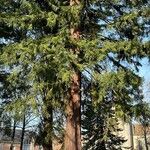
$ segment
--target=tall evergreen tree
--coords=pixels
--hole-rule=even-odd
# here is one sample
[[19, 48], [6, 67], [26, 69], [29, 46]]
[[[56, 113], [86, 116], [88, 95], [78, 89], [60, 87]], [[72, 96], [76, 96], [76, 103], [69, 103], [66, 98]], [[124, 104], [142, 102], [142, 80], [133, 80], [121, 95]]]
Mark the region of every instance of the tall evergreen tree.
[[126, 141], [123, 137], [118, 135], [118, 133], [123, 130], [119, 128], [119, 123], [118, 119], [115, 115], [115, 113], [113, 109], [108, 103], [102, 104], [101, 104], [95, 109], [96, 108], [89, 103], [91, 103], [90, 100], [88, 105], [88, 103], [86, 104], [87, 110], [86, 108], [83, 114], [83, 124], [82, 128], [83, 132], [83, 149], [88, 150], [88, 149], [97, 150], [101, 149], [102, 150], [107, 150], [105, 149], [113, 150], [117, 150], [121, 149], [122, 144]]
[[145, 149], [148, 150], [148, 142], [147, 133], [149, 129], [150, 121], [150, 107], [149, 103], [144, 101], [145, 100], [140, 99], [140, 102], [135, 105], [133, 109], [135, 111], [134, 116], [136, 121], [142, 125], [143, 129], [143, 131], [142, 129], [145, 145]]
[[[21, 73], [25, 74], [24, 78], [31, 86], [28, 94], [31, 104], [37, 104], [38, 98], [43, 106], [43, 114], [45, 118], [45, 123], [49, 130], [50, 134], [53, 129], [53, 109], [66, 107], [66, 122], [65, 145], [66, 150], [81, 150], [81, 78], [87, 74], [92, 77], [101, 84], [97, 87], [92, 89], [93, 100], [96, 106], [110, 93], [107, 91], [112, 91], [116, 101], [115, 110], [119, 112], [123, 111], [127, 109], [125, 104], [133, 98], [129, 95], [135, 94], [141, 79], [133, 72], [134, 68], [138, 70], [139, 63], [139, 59], [145, 56], [149, 56], [148, 43], [142, 40], [146, 37], [148, 32], [148, 12], [149, 2], [145, 0], [104, 0], [60, 0], [15, 0], [9, 1], [1, 0], [0, 5], [0, 24], [2, 48], [2, 52], [1, 59], [5, 67], [9, 69], [10, 73], [8, 80], [13, 84], [14, 79], [21, 80]], [[107, 59], [110, 67], [106, 73], [103, 65]], [[45, 149], [52, 149], [51, 136], [49, 136], [48, 145]], [[95, 64], [100, 68], [95, 71]]]
[[[122, 130], [120, 127], [120, 121], [127, 121], [130, 116], [131, 118], [132, 112], [131, 114], [132, 110], [133, 103], [136, 99], [135, 98], [138, 94], [138, 89], [139, 83], [135, 81], [134, 88], [134, 92], [132, 92], [133, 88], [132, 90], [127, 86], [130, 86], [128, 79], [129, 75], [123, 75], [117, 76], [112, 72], [110, 79], [115, 80], [114, 84], [113, 82], [109, 84], [108, 81], [110, 80], [103, 80], [100, 78], [96, 80], [95, 78], [84, 78], [82, 86], [86, 89], [83, 93], [83, 97], [84, 97], [82, 101], [83, 105], [82, 111], [83, 117], [83, 127], [82, 125], [83, 133], [83, 139], [84, 149], [104, 149], [102, 150], [109, 149], [121, 149], [122, 144], [126, 141], [123, 137], [119, 136], [120, 131]], [[99, 89], [100, 91], [105, 87], [100, 87], [103, 85], [107, 85], [103, 82], [107, 82], [108, 84], [107, 90], [101, 101], [97, 103], [96, 99], [100, 99], [101, 94], [99, 94]], [[107, 68], [107, 66], [105, 62], [103, 66], [105, 69], [105, 76], [108, 71], [110, 75], [110, 68]], [[98, 72], [101, 72], [100, 68], [96, 68], [98, 67], [96, 65], [95, 68]], [[121, 89], [121, 93], [117, 92]]]

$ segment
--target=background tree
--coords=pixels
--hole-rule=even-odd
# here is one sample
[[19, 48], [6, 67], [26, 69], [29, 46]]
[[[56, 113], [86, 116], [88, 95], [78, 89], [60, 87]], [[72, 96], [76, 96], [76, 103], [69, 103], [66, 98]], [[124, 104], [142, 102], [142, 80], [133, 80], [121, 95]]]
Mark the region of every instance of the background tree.
[[149, 103], [142, 100], [136, 105], [135, 104], [134, 110], [135, 108], [135, 119], [142, 125], [143, 129], [143, 132], [142, 130], [144, 137], [145, 145], [145, 149], [148, 150], [148, 147], [147, 134], [149, 132], [150, 120], [150, 107]]
[[[90, 149], [90, 148], [94, 150], [103, 149], [103, 150], [108, 149], [113, 150], [121, 149], [121, 147], [122, 143], [126, 141], [123, 137], [117, 135], [118, 132], [122, 130], [120, 129], [119, 128], [119, 124], [118, 119], [119, 118], [115, 117], [115, 113], [113, 109], [112, 111], [112, 107], [107, 107], [109, 106], [105, 104], [101, 104], [98, 108], [94, 109], [96, 108], [90, 104], [85, 111], [85, 112], [83, 116], [84, 117], [83, 122], [83, 145], [84, 143], [83, 149], [88, 150], [86, 149]], [[106, 108], [110, 108], [108, 110]], [[105, 112], [106, 110], [108, 111], [106, 112]]]

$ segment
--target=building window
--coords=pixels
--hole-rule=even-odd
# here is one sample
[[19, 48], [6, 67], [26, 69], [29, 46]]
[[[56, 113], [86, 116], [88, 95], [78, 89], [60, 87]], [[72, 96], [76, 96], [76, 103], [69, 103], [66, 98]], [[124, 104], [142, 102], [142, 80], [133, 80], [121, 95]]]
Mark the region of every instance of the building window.
[[29, 150], [30, 148], [30, 144], [24, 144], [23, 146], [23, 150]]

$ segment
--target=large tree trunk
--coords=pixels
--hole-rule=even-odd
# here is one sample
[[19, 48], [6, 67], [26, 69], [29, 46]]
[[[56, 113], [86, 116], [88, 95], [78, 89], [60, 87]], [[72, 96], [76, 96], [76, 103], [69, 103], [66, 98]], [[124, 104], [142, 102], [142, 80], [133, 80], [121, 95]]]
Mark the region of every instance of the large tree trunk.
[[21, 139], [20, 150], [23, 150], [23, 143], [24, 139], [25, 129], [26, 124], [24, 123], [26, 123], [25, 120], [25, 115], [24, 113], [23, 119], [23, 123], [22, 130]]
[[[67, 116], [66, 123], [65, 141], [64, 146], [65, 150], [81, 150], [81, 95], [80, 91], [81, 81], [81, 74], [79, 70], [75, 67], [72, 64], [71, 68], [74, 72], [71, 79], [70, 89], [69, 93], [70, 95], [66, 109]], [[80, 36], [79, 32], [80, 33], [78, 28], [70, 28], [71, 38], [78, 40]], [[80, 2], [77, 0], [70, 0], [70, 6], [76, 5], [80, 5]], [[71, 51], [72, 52], [77, 55], [78, 54], [80, 50], [76, 48], [72, 48]]]
[[51, 100], [46, 98], [47, 96], [47, 92], [45, 88], [43, 91], [43, 107], [44, 105], [42, 112], [42, 118], [43, 116], [41, 130], [40, 141], [43, 148], [43, 150], [52, 150], [53, 148], [52, 140], [53, 132], [53, 107], [51, 103]]
[[43, 137], [41, 138], [44, 138], [42, 145], [43, 146], [43, 150], [52, 150], [53, 149], [52, 142], [53, 127], [53, 111], [52, 106], [48, 106], [47, 109], [48, 114], [43, 117], [44, 124], [43, 122], [44, 126]]
[[81, 98], [80, 93], [80, 73], [77, 73], [73, 75], [72, 80], [71, 88], [70, 99], [67, 108], [67, 120], [66, 125], [65, 142], [65, 150], [81, 150], [81, 107], [80, 102]]

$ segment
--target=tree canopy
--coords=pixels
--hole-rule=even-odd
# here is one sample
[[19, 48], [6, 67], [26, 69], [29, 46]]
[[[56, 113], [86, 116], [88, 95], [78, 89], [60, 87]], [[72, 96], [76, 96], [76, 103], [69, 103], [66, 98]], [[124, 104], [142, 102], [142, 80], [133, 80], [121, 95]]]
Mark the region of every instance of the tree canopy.
[[[96, 109], [101, 107], [101, 104], [105, 104], [104, 111], [107, 115], [107, 106], [114, 108], [116, 117], [122, 117], [125, 115], [130, 115], [133, 102], [137, 96], [142, 80], [137, 74], [138, 67], [141, 66], [140, 61], [141, 58], [150, 56], [148, 36], [149, 30], [149, 1], [145, 0], [59, 0], [0, 0], [0, 46], [1, 54], [0, 58], [1, 66], [1, 71], [7, 71], [7, 84], [5, 84], [5, 91], [7, 100], [10, 93], [10, 102], [16, 109], [19, 105], [32, 106], [38, 115], [42, 115], [44, 122], [45, 134], [46, 140], [44, 145], [50, 145], [53, 133], [54, 119], [55, 118], [54, 111], [59, 115], [61, 114], [75, 123], [73, 126], [81, 124], [80, 120], [82, 112], [80, 108], [90, 101]], [[78, 94], [78, 105], [69, 97], [74, 97]], [[107, 105], [107, 99], [111, 103], [113, 105]], [[81, 112], [75, 113], [78, 108]], [[75, 82], [75, 74], [78, 79]], [[75, 147], [71, 150], [78, 150]], [[68, 108], [73, 110], [68, 112]], [[67, 128], [65, 133], [67, 134]]]

